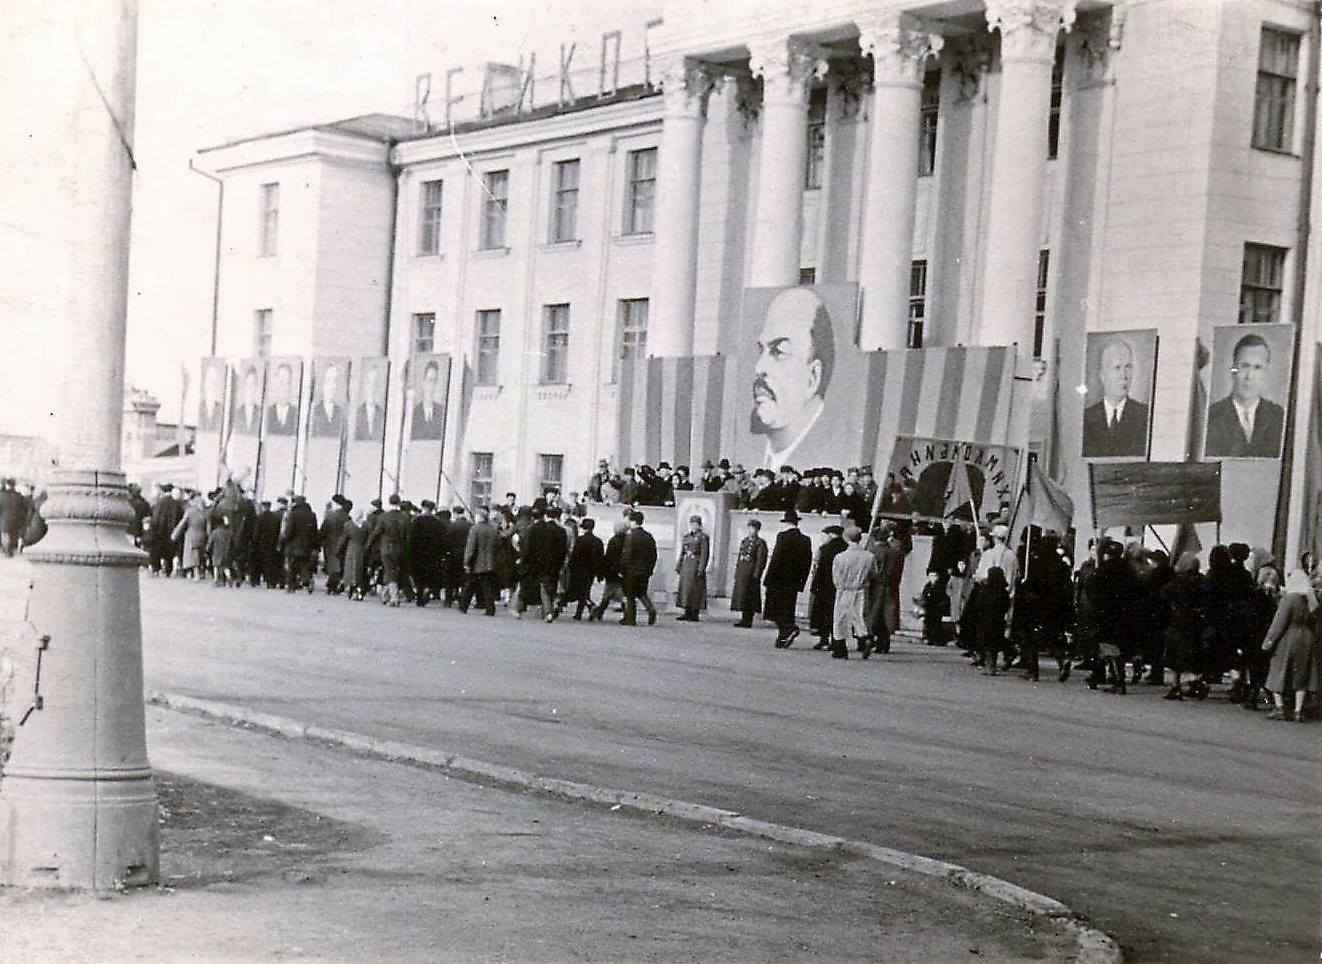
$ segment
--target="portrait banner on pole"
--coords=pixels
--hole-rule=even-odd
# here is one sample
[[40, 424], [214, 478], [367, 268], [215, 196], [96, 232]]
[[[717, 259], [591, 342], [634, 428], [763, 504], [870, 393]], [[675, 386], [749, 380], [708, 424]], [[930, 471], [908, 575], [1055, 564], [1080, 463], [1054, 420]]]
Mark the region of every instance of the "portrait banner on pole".
[[255, 491], [260, 482], [258, 475], [262, 414], [265, 398], [265, 383], [266, 371], [263, 358], [252, 358], [239, 361], [232, 371], [230, 398], [230, 413], [223, 448], [223, 458], [228, 474], [246, 480], [245, 484]]
[[927, 437], [901, 436], [896, 439], [888, 469], [889, 490], [880, 492], [879, 516], [891, 518], [918, 519], [933, 522], [955, 521], [970, 522], [980, 521], [990, 514], [1009, 513], [1017, 494], [1021, 451], [1018, 447]]
[[1101, 529], [1122, 526], [1221, 522], [1221, 465], [1216, 463], [1132, 462], [1089, 464], [1094, 528]]
[[1292, 323], [1274, 324], [1232, 324], [1214, 328], [1203, 453], [1205, 459], [1281, 459], [1285, 422], [1285, 408], [1289, 404], [1292, 379], [1295, 327]]
[[440, 476], [444, 451], [451, 357], [447, 354], [416, 354], [409, 359], [407, 372], [399, 490], [403, 496], [417, 503], [424, 499], [438, 499], [440, 490]]
[[262, 441], [258, 490], [276, 498], [288, 489], [296, 488], [295, 468], [300, 416], [303, 361], [300, 357], [269, 358], [266, 364], [267, 386], [262, 429]]
[[1145, 459], [1149, 453], [1151, 416], [1158, 347], [1158, 329], [1089, 332], [1086, 337], [1084, 384], [1086, 388], [1081, 436], [1082, 458], [1106, 458]]
[[[200, 488], [208, 489], [219, 480], [222, 443], [223, 437], [228, 367], [225, 359], [217, 357], [203, 357], [201, 361], [198, 404], [197, 427], [194, 450], [197, 467], [197, 481]], [[181, 408], [181, 423], [185, 421]], [[183, 455], [184, 451], [181, 447], [178, 454]]]
[[355, 505], [355, 510], [368, 511], [370, 500], [380, 496], [385, 439], [386, 403], [388, 396], [390, 361], [384, 357], [364, 357], [354, 361], [352, 387], [349, 410], [351, 417], [346, 428], [347, 437], [343, 467], [342, 491]]
[[301, 476], [304, 491], [314, 505], [319, 506], [340, 490], [343, 444], [347, 422], [350, 361], [347, 357], [315, 358], [312, 363], [312, 387], [308, 420], [308, 434]]

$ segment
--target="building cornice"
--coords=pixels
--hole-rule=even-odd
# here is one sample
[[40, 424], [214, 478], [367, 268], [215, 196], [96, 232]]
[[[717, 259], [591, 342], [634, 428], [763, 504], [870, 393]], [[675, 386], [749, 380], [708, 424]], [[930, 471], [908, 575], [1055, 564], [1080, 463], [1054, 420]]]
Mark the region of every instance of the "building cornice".
[[383, 167], [388, 163], [388, 147], [384, 143], [329, 131], [309, 129], [261, 138], [257, 138], [231, 145], [199, 151], [200, 167], [218, 175], [232, 173], [242, 169], [311, 158], [334, 162]]
[[475, 157], [546, 145], [550, 142], [657, 127], [659, 131], [663, 113], [662, 97], [649, 97], [636, 100], [454, 135], [441, 132], [432, 137], [400, 143], [391, 150], [391, 162], [405, 168], [423, 163], [448, 160], [462, 156]]

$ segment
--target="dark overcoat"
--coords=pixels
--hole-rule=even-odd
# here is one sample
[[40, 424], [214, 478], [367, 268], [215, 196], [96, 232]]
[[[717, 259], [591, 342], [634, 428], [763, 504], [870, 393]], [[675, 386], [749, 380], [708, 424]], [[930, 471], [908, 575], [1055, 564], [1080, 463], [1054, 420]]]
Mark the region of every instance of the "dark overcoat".
[[796, 528], [789, 528], [778, 534], [765, 571], [764, 584], [766, 589], [765, 616], [768, 620], [780, 622], [791, 622], [794, 618], [798, 594], [803, 591], [811, 571], [813, 554], [811, 539]]
[[762, 609], [761, 581], [767, 565], [768, 557], [768, 543], [759, 535], [748, 535], [741, 541], [735, 571], [731, 602], [731, 609], [735, 611], [757, 613]]

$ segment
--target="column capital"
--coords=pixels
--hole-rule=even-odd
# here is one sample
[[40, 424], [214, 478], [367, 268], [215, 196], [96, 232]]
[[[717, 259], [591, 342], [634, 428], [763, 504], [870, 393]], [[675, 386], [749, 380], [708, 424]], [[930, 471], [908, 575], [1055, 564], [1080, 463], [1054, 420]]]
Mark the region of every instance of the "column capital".
[[774, 40], [750, 43], [750, 72], [763, 80], [763, 103], [779, 102], [797, 105], [805, 102], [810, 83], [825, 76], [828, 65], [810, 45], [792, 38], [778, 38]]
[[1057, 33], [1062, 29], [1068, 32], [1074, 23], [1076, 0], [986, 0], [986, 16], [989, 33], [999, 29], [1002, 36], [1002, 60], [1051, 60], [1054, 56]]
[[683, 56], [676, 56], [662, 63], [657, 83], [663, 94], [665, 114], [670, 115], [701, 117], [705, 116], [708, 97], [718, 78], [717, 72], [710, 66]]
[[926, 59], [938, 54], [945, 41], [940, 35], [924, 30], [917, 20], [896, 10], [880, 11], [866, 22], [858, 22], [860, 48], [873, 59], [874, 84], [921, 84]]

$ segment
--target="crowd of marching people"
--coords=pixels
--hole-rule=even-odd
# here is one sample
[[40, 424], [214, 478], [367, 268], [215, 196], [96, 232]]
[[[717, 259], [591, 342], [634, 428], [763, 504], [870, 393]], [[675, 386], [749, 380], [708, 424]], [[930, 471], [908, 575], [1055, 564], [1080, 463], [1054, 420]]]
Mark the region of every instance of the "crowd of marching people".
[[[933, 530], [925, 583], [914, 601], [928, 644], [958, 646], [986, 674], [1016, 671], [1038, 682], [1043, 656], [1053, 660], [1061, 683], [1079, 671], [1091, 688], [1122, 694], [1138, 683], [1164, 687], [1167, 700], [1205, 700], [1216, 690], [1250, 711], [1265, 706], [1271, 719], [1301, 719], [1322, 685], [1322, 569], [1307, 555], [1288, 574], [1265, 552], [1239, 543], [1211, 548], [1205, 572], [1196, 553], [1183, 553], [1174, 561], [1162, 550], [1097, 538], [1077, 569], [1062, 535], [1028, 526], [1013, 548], [1005, 520], [979, 530], [957, 523]], [[165, 486], [152, 506], [134, 489], [135, 535], [149, 554], [151, 573], [212, 579], [217, 586], [255, 586], [312, 593], [320, 569], [327, 593], [395, 605], [440, 602], [466, 613], [473, 604], [490, 616], [502, 604], [520, 616], [535, 606], [541, 619], [601, 620], [608, 610], [620, 611], [623, 625], [636, 624], [639, 606], [652, 625], [658, 614], [648, 591], [659, 557], [642, 508], [674, 502], [674, 494], [693, 486], [715, 492], [740, 483], [741, 469], [722, 460], [690, 482], [685, 466], [632, 467], [616, 474], [604, 464], [585, 491], [562, 497], [555, 489], [525, 505], [512, 492], [494, 506], [439, 508], [427, 499], [415, 505], [396, 494], [362, 508], [337, 494], [319, 516], [300, 494], [255, 504], [234, 481], [207, 494]], [[888, 652], [901, 621], [901, 579], [914, 544], [908, 520], [876, 520], [860, 504], [828, 501], [858, 480], [865, 501], [872, 474], [864, 469], [799, 473], [785, 465], [778, 475], [758, 473], [751, 500], [740, 489], [738, 504], [779, 513], [779, 531], [768, 540], [757, 517], [748, 518], [739, 539], [730, 604], [742, 629], [759, 617], [775, 626], [774, 647], [789, 648], [802, 633], [797, 614], [804, 593], [813, 648], [840, 659]], [[695, 514], [675, 549], [678, 621], [696, 622], [707, 607], [711, 538]], [[830, 513], [818, 545], [800, 528], [803, 512]], [[594, 531], [605, 506], [619, 507], [610, 534]]]

